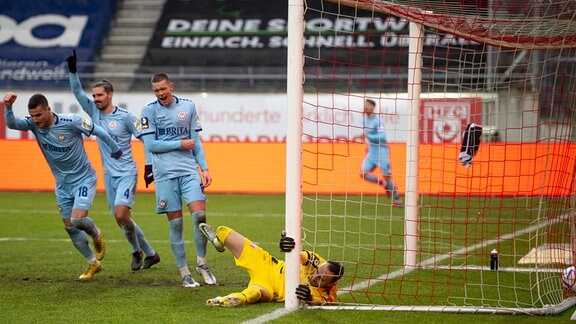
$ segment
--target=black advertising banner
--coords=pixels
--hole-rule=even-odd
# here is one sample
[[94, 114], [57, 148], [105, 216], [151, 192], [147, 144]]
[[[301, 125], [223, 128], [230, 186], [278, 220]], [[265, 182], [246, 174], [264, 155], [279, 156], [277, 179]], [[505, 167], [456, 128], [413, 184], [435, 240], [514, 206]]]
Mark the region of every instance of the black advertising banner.
[[[168, 0], [166, 4], [145, 58], [144, 65], [160, 66], [286, 66], [288, 0], [263, 1], [259, 0], [229, 0], [217, 1], [195, 0]], [[307, 0], [308, 9], [305, 14], [305, 54], [316, 56], [320, 50], [320, 56], [337, 62], [379, 66], [384, 65], [401, 67], [407, 65], [408, 40], [408, 21], [392, 16], [380, 15], [374, 16], [369, 12], [347, 7], [338, 8], [336, 4], [315, 0]], [[449, 47], [480, 46], [475, 43], [455, 36], [427, 33], [424, 42], [425, 51], [434, 49], [434, 55], [445, 56], [444, 64], [449, 65]], [[338, 12], [338, 16], [325, 12]]]
[[161, 18], [156, 27], [156, 31], [149, 47], [145, 60], [144, 65], [193, 66], [242, 66], [246, 65], [263, 66], [278, 66], [285, 65], [286, 57], [286, 45], [281, 43], [287, 36], [287, 0], [263, 1], [218, 1], [194, 0], [190, 1], [168, 0]]

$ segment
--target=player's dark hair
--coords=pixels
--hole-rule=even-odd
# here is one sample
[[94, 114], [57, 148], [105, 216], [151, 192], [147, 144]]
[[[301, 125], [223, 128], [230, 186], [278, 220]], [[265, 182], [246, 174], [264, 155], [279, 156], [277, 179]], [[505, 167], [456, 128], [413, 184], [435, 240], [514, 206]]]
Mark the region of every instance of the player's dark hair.
[[376, 106], [376, 102], [374, 100], [370, 99], [366, 99], [365, 101], [373, 105], [374, 106]]
[[337, 281], [343, 276], [344, 272], [344, 268], [339, 262], [332, 260], [328, 260], [327, 262], [328, 266], [328, 270], [336, 276], [338, 276], [332, 281], [335, 282]]
[[154, 75], [153, 76], [151, 79], [151, 83], [155, 83], [160, 82], [165, 80], [168, 82], [170, 82], [170, 80], [167, 74], [163, 73], [158, 73]]
[[115, 91], [111, 82], [105, 79], [104, 79], [98, 82], [93, 85], [93, 88], [102, 87], [106, 93], [110, 93]]
[[39, 106], [48, 107], [48, 101], [46, 97], [44, 95], [40, 94], [35, 94], [31, 96], [28, 103], [28, 109], [34, 109]]

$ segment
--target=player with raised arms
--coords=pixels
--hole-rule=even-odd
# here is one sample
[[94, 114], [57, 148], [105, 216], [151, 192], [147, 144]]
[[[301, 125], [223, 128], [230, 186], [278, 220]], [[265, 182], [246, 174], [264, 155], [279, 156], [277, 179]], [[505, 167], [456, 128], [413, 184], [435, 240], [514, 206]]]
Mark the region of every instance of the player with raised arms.
[[[89, 160], [84, 147], [83, 136], [95, 135], [108, 146], [111, 158], [118, 159], [122, 156], [122, 151], [104, 129], [92, 123], [89, 119], [85, 119], [76, 114], [62, 114], [54, 113], [49, 106], [47, 98], [41, 94], [32, 95], [28, 103], [29, 116], [25, 118], [16, 118], [13, 112], [12, 107], [17, 97], [16, 93], [8, 92], [3, 99], [5, 107], [4, 112], [6, 124], [10, 129], [32, 132], [56, 180], [56, 194], [58, 207], [66, 231], [70, 237], [73, 244], [88, 262], [85, 272], [79, 276], [79, 280], [87, 280], [92, 278], [95, 273], [101, 271], [101, 261], [105, 255], [105, 243], [102, 232], [88, 215], [96, 192], [97, 176]], [[89, 246], [88, 236], [93, 238], [94, 250]]]
[[[113, 85], [108, 80], [103, 80], [94, 84], [92, 88], [92, 99], [83, 91], [81, 83], [77, 73], [77, 57], [75, 49], [72, 55], [67, 58], [70, 86], [77, 100], [83, 109], [91, 118], [94, 123], [104, 128], [122, 150], [123, 156], [119, 159], [112, 159], [109, 154], [110, 149], [100, 139], [98, 143], [101, 154], [108, 205], [115, 218], [118, 225], [122, 230], [132, 249], [132, 255], [131, 270], [136, 271], [142, 268], [146, 269], [159, 262], [160, 258], [156, 251], [150, 245], [143, 232], [133, 219], [131, 215], [131, 209], [134, 203], [137, 181], [137, 166], [133, 157], [131, 144], [132, 136], [140, 138], [142, 129], [139, 119], [127, 110], [115, 106], [112, 101], [114, 93]], [[145, 158], [149, 159], [147, 153]], [[146, 255], [143, 261], [143, 254]]]

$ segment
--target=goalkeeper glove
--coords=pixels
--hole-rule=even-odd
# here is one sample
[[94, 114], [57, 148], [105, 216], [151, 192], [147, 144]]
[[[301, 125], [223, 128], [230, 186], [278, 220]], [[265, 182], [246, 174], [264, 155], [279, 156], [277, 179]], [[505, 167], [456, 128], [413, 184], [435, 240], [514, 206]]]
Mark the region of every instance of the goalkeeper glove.
[[300, 284], [296, 289], [296, 295], [299, 300], [307, 302], [310, 301], [311, 293], [309, 286], [306, 284]]
[[293, 250], [295, 246], [295, 242], [293, 238], [289, 237], [286, 236], [286, 232], [282, 230], [281, 237], [279, 244], [280, 250], [283, 252], [289, 252]]
[[469, 168], [472, 162], [474, 157], [478, 152], [481, 140], [482, 131], [482, 127], [473, 123], [467, 125], [466, 129], [463, 135], [463, 138], [461, 148], [459, 155], [459, 159], [461, 163], [464, 167]]
[[77, 61], [76, 50], [73, 50], [73, 54], [69, 56], [66, 60], [68, 64], [69, 72], [72, 73], [76, 73], [77, 71]]
[[147, 189], [150, 183], [154, 182], [154, 177], [152, 169], [152, 165], [145, 165], [144, 178], [145, 184]]
[[122, 152], [121, 150], [117, 150], [119, 151], [113, 152], [109, 155], [116, 160], [118, 159], [122, 156]]

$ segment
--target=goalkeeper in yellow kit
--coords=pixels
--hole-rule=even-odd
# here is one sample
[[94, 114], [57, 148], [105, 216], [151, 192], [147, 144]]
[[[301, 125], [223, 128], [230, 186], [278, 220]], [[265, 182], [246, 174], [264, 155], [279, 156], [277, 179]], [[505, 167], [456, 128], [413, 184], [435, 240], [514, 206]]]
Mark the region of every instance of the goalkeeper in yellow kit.
[[[208, 224], [200, 223], [199, 229], [215, 247], [221, 253], [228, 247], [234, 257], [236, 265], [246, 270], [250, 277], [249, 285], [243, 291], [229, 294], [223, 297], [216, 297], [206, 301], [207, 306], [232, 307], [261, 302], [283, 301], [285, 297], [285, 280], [284, 261], [277, 259], [250, 240], [227, 226], [219, 226], [216, 231]], [[338, 262], [324, 259], [312, 251], [302, 251], [300, 255], [301, 262], [300, 283], [295, 292], [298, 299], [312, 305], [322, 305], [336, 301], [338, 287], [337, 283], [344, 273], [344, 268]], [[296, 245], [292, 238], [282, 235], [280, 242], [280, 249], [284, 252], [290, 252]]]

